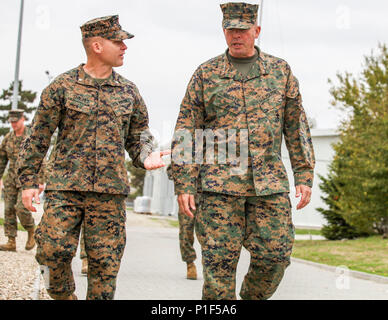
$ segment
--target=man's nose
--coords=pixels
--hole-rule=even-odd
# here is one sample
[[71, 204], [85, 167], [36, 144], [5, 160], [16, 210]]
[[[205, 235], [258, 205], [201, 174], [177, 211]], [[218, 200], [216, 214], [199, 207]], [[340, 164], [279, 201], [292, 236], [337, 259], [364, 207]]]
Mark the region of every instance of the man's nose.
[[234, 38], [240, 38], [241, 34], [240, 30], [236, 29], [235, 31], [234, 29], [232, 34]]

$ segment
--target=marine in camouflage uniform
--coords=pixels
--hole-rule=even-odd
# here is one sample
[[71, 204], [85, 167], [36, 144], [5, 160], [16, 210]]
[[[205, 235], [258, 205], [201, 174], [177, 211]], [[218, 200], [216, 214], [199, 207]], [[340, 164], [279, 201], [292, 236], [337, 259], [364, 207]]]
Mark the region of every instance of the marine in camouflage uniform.
[[[88, 282], [87, 299], [114, 299], [116, 280], [126, 241], [125, 225], [126, 217], [125, 199], [129, 191], [129, 182], [125, 162], [125, 150], [127, 150], [135, 166], [153, 170], [164, 165], [161, 159], [162, 152], [152, 152], [153, 139], [148, 129], [148, 113], [142, 97], [134, 84], [111, 69], [123, 65], [123, 54], [127, 48], [123, 41], [134, 36], [122, 30], [117, 15], [93, 19], [81, 26], [83, 41], [88, 58], [87, 64], [75, 68], [59, 76], [43, 91], [40, 103], [32, 123], [31, 135], [26, 139], [20, 156], [19, 179], [23, 187], [23, 201], [27, 207], [31, 207], [31, 200], [37, 190], [34, 180], [41, 162], [48, 149], [51, 135], [57, 127], [58, 131], [52, 170], [48, 171], [44, 209], [44, 214], [36, 232], [37, 250], [36, 258], [48, 280], [48, 292], [52, 298], [70, 300], [78, 298], [74, 295], [75, 286], [71, 266], [78, 244], [81, 225], [85, 226], [84, 240], [88, 261]], [[111, 68], [98, 68], [102, 64]], [[95, 69], [90, 69], [94, 62]]]
[[[202, 251], [202, 260], [204, 276], [203, 299], [236, 299], [236, 269], [242, 246], [250, 252], [251, 257], [250, 266], [242, 284], [240, 295], [242, 299], [269, 299], [276, 290], [290, 261], [294, 237], [287, 173], [281, 159], [281, 144], [283, 135], [289, 152], [297, 194], [302, 194], [298, 209], [308, 204], [313, 183], [314, 155], [309, 129], [302, 103], [298, 82], [287, 63], [281, 59], [262, 52], [254, 43], [260, 32], [257, 22], [258, 6], [244, 3], [222, 4], [224, 34], [228, 45], [226, 52], [200, 65], [192, 76], [181, 105], [172, 145], [172, 170], [181, 211], [190, 216], [195, 209], [195, 229]], [[212, 132], [217, 139], [218, 144], [206, 139], [205, 145], [196, 143], [204, 139], [206, 130]], [[199, 179], [202, 193], [194, 197]], [[207, 156], [214, 151], [214, 161]], [[228, 157], [225, 151], [227, 145]]]
[[[186, 262], [187, 266], [187, 279], [196, 280], [197, 278], [197, 272], [196, 267], [194, 262], [197, 256], [194, 247], [194, 219], [189, 217], [184, 214], [178, 213], [179, 233], [179, 242], [182, 261]], [[168, 179], [174, 181], [172, 174], [171, 166], [170, 164], [167, 168]]]
[[17, 109], [9, 111], [9, 121], [14, 124], [20, 127], [16, 131], [21, 131], [19, 136], [16, 134], [15, 130], [11, 130], [4, 138], [0, 146], [0, 177], [2, 177], [7, 166], [7, 163], [9, 165], [7, 175], [4, 181], [4, 228], [5, 236], [8, 237], [8, 241], [5, 245], [0, 245], [0, 250], [5, 251], [16, 251], [17, 223], [17, 218], [19, 218], [21, 224], [28, 232], [28, 237], [25, 249], [30, 250], [36, 245], [33, 237], [35, 228], [34, 220], [30, 211], [23, 206], [21, 196], [21, 189], [17, 182], [17, 167], [16, 169], [17, 158], [21, 148], [21, 144], [28, 134], [29, 128], [24, 125], [24, 117], [23, 110]]

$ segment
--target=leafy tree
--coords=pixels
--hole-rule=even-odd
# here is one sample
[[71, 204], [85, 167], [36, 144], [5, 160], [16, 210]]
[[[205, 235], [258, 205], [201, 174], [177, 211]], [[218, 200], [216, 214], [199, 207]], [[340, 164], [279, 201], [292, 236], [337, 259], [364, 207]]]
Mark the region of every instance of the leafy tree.
[[[0, 104], [0, 111], [5, 111], [0, 114], [0, 136], [6, 135], [11, 129], [5, 124], [8, 124], [8, 111], [12, 109], [13, 93], [13, 81], [7, 89], [3, 89], [0, 97], [0, 101], [4, 101], [6, 104]], [[24, 115], [27, 122], [29, 119], [27, 115], [31, 113], [36, 110], [36, 107], [30, 106], [36, 99], [37, 93], [29, 90], [22, 90], [22, 81], [19, 81], [19, 90], [18, 109], [24, 110]]]
[[133, 200], [137, 197], [142, 195], [146, 170], [141, 168], [138, 168], [134, 167], [131, 160], [127, 160], [129, 161], [126, 161], [126, 166], [128, 173], [129, 171], [131, 182], [131, 192], [129, 196], [127, 197], [131, 200]]
[[[335, 155], [330, 171], [329, 177], [335, 185], [338, 198], [334, 203], [338, 212], [349, 225], [355, 228], [358, 232], [371, 234], [376, 233], [387, 235], [388, 231], [388, 100], [388, 50], [386, 45], [379, 45], [378, 54], [372, 52], [371, 56], [365, 58], [362, 72], [357, 79], [351, 73], [337, 74], [339, 85], [333, 85], [330, 92], [334, 99], [333, 105], [349, 112], [350, 118], [342, 122], [340, 133], [340, 141], [334, 145]], [[342, 183], [336, 184], [336, 179]]]

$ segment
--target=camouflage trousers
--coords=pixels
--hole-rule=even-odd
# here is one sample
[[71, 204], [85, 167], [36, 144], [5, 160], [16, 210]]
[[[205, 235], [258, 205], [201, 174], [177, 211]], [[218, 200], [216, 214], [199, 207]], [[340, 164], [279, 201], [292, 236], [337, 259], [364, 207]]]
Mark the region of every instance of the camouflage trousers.
[[126, 241], [125, 224], [126, 219], [125, 206], [125, 196], [90, 192], [56, 191], [47, 191], [44, 206], [44, 213], [35, 233], [37, 245], [36, 259], [45, 272], [47, 290], [51, 297], [55, 299], [71, 295], [75, 290], [75, 285], [71, 265], [72, 260], [76, 253], [78, 245], [81, 226], [84, 222], [84, 238], [85, 248], [88, 260], [88, 280], [87, 299], [113, 299], [116, 287], [116, 280]]
[[197, 238], [201, 246], [204, 282], [202, 295], [202, 299], [223, 300], [229, 300], [236, 299], [236, 270], [242, 246], [248, 250], [251, 256], [249, 269], [243, 281], [240, 293], [241, 299], [269, 299], [276, 290], [284, 274], [285, 269], [290, 263], [290, 259], [294, 238], [294, 227], [292, 221], [290, 200], [287, 192], [265, 196], [249, 197], [242, 197], [205, 192], [197, 198], [197, 213], [195, 219], [195, 227]]
[[5, 185], [4, 192], [4, 231], [6, 237], [17, 237], [17, 218], [19, 218], [21, 225], [27, 230], [31, 230], [35, 225], [34, 220], [30, 211], [25, 208], [22, 202], [22, 190], [17, 188], [13, 185]]
[[193, 262], [196, 258], [196, 254], [195, 250], [193, 246], [194, 242], [194, 227], [195, 219], [189, 217], [183, 213], [179, 212], [178, 214], [179, 224], [179, 240], [181, 256], [183, 261], [187, 263]]

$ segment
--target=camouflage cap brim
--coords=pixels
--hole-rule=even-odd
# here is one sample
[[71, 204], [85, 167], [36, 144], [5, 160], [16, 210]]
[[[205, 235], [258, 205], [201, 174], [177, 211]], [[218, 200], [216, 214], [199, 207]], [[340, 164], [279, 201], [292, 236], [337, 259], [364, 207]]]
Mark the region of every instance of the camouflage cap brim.
[[9, 122], [15, 122], [22, 118], [24, 115], [24, 111], [21, 109], [13, 109], [15, 110], [10, 110], [8, 114], [8, 118]]
[[104, 37], [110, 40], [123, 40], [130, 39], [134, 37], [134, 35], [128, 32], [123, 30], [120, 30], [106, 37]]
[[97, 18], [91, 20], [85, 23], [80, 27], [83, 39], [94, 37], [100, 37], [111, 40], [121, 40], [130, 39], [135, 36], [126, 31], [122, 30], [121, 26], [119, 23], [119, 19], [118, 15], [112, 15], [114, 16], [109, 16]]
[[230, 20], [224, 20], [223, 23], [223, 28], [226, 29], [249, 29], [255, 24], [245, 21], [240, 20], [242, 19], [234, 19]]

